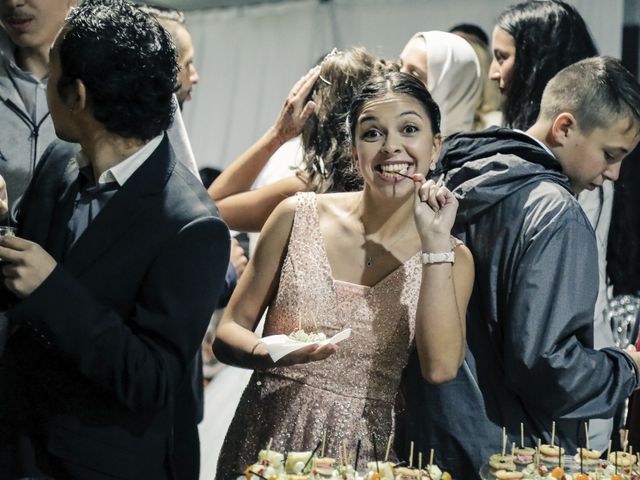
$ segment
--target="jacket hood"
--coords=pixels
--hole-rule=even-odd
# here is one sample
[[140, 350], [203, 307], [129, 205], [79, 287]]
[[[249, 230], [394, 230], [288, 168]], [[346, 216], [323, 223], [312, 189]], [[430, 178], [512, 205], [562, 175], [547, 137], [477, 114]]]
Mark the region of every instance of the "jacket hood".
[[456, 195], [460, 202], [461, 207], [458, 214], [458, 221], [467, 222], [508, 196], [533, 182], [548, 181], [556, 183], [571, 192], [569, 178], [562, 173], [561, 166], [557, 159], [544, 148], [534, 139], [523, 133], [509, 129], [493, 127], [480, 132], [465, 132], [446, 138], [440, 158], [440, 171], [446, 174], [447, 185]]

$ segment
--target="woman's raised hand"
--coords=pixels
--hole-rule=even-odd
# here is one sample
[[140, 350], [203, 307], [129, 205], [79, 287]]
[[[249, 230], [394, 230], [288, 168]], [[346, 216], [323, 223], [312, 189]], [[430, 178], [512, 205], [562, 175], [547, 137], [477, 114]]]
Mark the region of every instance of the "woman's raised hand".
[[319, 76], [320, 72], [320, 66], [316, 66], [299, 79], [290, 91], [279, 115], [273, 127], [276, 134], [282, 144], [300, 134], [307, 120], [316, 107], [315, 102], [306, 100]]
[[412, 176], [415, 183], [415, 194], [414, 215], [416, 224], [424, 246], [427, 243], [436, 241], [441, 242], [444, 238], [449, 239], [450, 233], [455, 221], [458, 206], [458, 202], [453, 193], [449, 190], [440, 182], [431, 179], [427, 180], [420, 174], [416, 174]]

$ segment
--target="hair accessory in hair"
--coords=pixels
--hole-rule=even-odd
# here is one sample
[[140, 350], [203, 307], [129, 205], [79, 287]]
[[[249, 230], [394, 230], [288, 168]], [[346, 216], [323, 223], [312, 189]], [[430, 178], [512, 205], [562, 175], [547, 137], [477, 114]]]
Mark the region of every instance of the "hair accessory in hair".
[[320, 64], [321, 65], [328, 59], [334, 56], [341, 54], [342, 52], [335, 47], [324, 57], [324, 58]]

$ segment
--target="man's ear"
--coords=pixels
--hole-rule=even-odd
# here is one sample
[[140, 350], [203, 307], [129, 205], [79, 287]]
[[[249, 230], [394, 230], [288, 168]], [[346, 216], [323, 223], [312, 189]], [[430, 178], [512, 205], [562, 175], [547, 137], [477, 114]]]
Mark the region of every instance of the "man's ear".
[[73, 85], [73, 89], [69, 99], [70, 103], [69, 107], [72, 112], [78, 113], [84, 111], [87, 107], [87, 92], [86, 87], [81, 79], [75, 79]]
[[551, 126], [551, 132], [550, 132], [554, 142], [558, 145], [563, 145], [571, 138], [574, 133], [578, 131], [578, 126], [575, 117], [570, 112], [564, 112], [557, 115]]

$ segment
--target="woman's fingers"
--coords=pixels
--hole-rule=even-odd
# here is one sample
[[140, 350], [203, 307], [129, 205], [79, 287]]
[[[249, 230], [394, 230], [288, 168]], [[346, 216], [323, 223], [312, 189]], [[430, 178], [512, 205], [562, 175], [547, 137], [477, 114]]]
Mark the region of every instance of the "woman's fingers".
[[440, 210], [440, 205], [438, 201], [437, 194], [438, 196], [439, 187], [431, 180], [429, 179], [427, 189], [428, 187], [428, 193], [427, 202], [431, 209], [436, 212]]
[[306, 98], [310, 92], [318, 78], [320, 71], [320, 66], [316, 66], [311, 69], [297, 81], [291, 89], [289, 94], [289, 98], [293, 100], [294, 97]]
[[320, 360], [325, 359], [337, 351], [337, 346], [334, 344], [327, 344], [322, 346], [321, 346], [313, 352], [314, 360]]
[[278, 365], [285, 366], [324, 360], [336, 352], [337, 348], [335, 344], [328, 344], [320, 346], [319, 344], [310, 344], [285, 356], [282, 360], [278, 362]]
[[301, 121], [304, 122], [308, 119], [315, 109], [316, 105], [316, 103], [312, 101], [308, 101], [303, 110], [300, 116], [301, 117]]
[[438, 196], [440, 188], [436, 184], [433, 180], [427, 180], [420, 184], [414, 177], [414, 182], [416, 182], [417, 195], [421, 203], [427, 203], [434, 211], [438, 211], [440, 207], [439, 198], [442, 198], [442, 195]]

